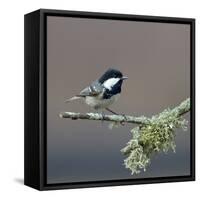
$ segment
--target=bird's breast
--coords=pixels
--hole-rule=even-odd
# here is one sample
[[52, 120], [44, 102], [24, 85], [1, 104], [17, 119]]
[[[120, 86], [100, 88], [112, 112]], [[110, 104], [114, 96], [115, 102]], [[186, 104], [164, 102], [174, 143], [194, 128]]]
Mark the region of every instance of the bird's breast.
[[102, 97], [98, 96], [97, 97], [93, 97], [87, 96], [85, 99], [86, 104], [95, 109], [103, 109], [108, 107], [114, 103], [119, 98], [120, 94], [115, 94], [117, 95], [114, 95], [108, 99], [102, 99]]

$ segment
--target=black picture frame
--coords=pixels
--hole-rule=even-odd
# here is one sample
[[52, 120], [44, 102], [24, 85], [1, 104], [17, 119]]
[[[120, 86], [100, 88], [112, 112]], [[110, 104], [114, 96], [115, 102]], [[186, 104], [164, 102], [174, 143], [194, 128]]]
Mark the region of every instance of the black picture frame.
[[[56, 10], [40, 9], [25, 15], [24, 20], [24, 43], [24, 73], [25, 77], [24, 82], [25, 111], [24, 116], [25, 131], [24, 133], [25, 141], [24, 150], [24, 184], [39, 190], [46, 190], [90, 187], [111, 186], [124, 185], [168, 182], [191, 181], [195, 181], [195, 19], [187, 18], [164, 17], [120, 14], [85, 12], [70, 11]], [[59, 16], [85, 18], [96, 19], [102, 19], [128, 21], [157, 22], [165, 23], [186, 24], [190, 24], [190, 78], [191, 118], [191, 151], [190, 149], [191, 154], [190, 167], [191, 171], [190, 176], [164, 177], [139, 179], [135, 180], [117, 180], [85, 182], [52, 184], [46, 184], [47, 176], [47, 164], [46, 160], [47, 148], [46, 140], [47, 128], [46, 129], [47, 118], [46, 114], [47, 110], [46, 104], [47, 100], [46, 89], [47, 91], [47, 79], [46, 75], [47, 55], [46, 51], [47, 41], [46, 35], [47, 33], [47, 16]]]

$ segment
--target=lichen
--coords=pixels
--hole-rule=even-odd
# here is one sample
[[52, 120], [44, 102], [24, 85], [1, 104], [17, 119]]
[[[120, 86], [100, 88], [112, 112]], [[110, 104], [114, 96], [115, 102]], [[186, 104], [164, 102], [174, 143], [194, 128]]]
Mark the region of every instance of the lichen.
[[[176, 130], [177, 128], [181, 128], [186, 131], [188, 121], [183, 118], [183, 117], [179, 115], [180, 111], [180, 107], [171, 110], [169, 109], [164, 110], [163, 112], [159, 114], [154, 116], [150, 119], [148, 124], [144, 124], [134, 128], [131, 130], [132, 134], [132, 139], [128, 142], [126, 147], [121, 150], [121, 152], [128, 157], [124, 161], [125, 167], [131, 170], [131, 174], [135, 174], [140, 173], [142, 169], [145, 171], [150, 162], [152, 155], [156, 153], [161, 152], [167, 153], [171, 149], [175, 153], [176, 146], [175, 142]], [[181, 104], [181, 110], [184, 106], [188, 106], [188, 104]]]

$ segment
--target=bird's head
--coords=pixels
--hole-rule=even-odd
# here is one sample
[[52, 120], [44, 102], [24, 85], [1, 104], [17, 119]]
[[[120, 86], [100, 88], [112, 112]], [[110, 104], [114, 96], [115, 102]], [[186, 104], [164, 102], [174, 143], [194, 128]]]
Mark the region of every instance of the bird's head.
[[105, 88], [110, 90], [114, 87], [120, 87], [120, 89], [123, 82], [123, 80], [125, 80], [129, 77], [123, 76], [123, 75], [119, 70], [113, 69], [109, 69], [100, 77], [99, 81]]

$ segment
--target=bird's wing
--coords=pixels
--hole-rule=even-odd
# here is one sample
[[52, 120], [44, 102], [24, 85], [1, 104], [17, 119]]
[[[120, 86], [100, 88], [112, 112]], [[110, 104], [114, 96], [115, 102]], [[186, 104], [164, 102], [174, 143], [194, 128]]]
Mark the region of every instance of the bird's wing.
[[97, 81], [94, 81], [91, 85], [82, 90], [79, 95], [76, 96], [80, 96], [83, 97], [90, 96], [96, 96], [100, 94], [102, 92], [103, 92], [104, 87]]

